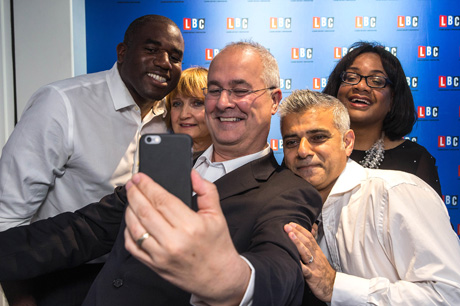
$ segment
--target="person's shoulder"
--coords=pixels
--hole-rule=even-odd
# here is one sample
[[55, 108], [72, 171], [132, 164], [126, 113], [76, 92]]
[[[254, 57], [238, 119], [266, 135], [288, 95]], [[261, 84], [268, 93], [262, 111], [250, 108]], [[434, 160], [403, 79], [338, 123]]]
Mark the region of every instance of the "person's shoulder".
[[[106, 87], [106, 77], [107, 71], [103, 71], [96, 73], [82, 75], [57, 81], [43, 86], [33, 93], [25, 107], [23, 113], [25, 113], [32, 108], [34, 109], [35, 115], [41, 111], [46, 115], [50, 111], [58, 116], [61, 116], [66, 113], [66, 109], [74, 102], [78, 102], [79, 107], [84, 103], [91, 103], [90, 99], [80, 99], [83, 95], [88, 96], [92, 96], [88, 94], [88, 86], [99, 84]], [[95, 89], [97, 93], [101, 90], [96, 90], [95, 87], [89, 89], [92, 93]], [[68, 106], [67, 103], [71, 103]]]
[[409, 151], [416, 152], [419, 154], [430, 154], [426, 148], [416, 142], [410, 140], [406, 140], [394, 149], [401, 150], [405, 150]]
[[33, 96], [41, 95], [45, 93], [49, 93], [53, 92], [60, 93], [68, 91], [74, 89], [96, 85], [107, 82], [107, 76], [111, 70], [105, 70], [103, 71], [80, 75], [59, 80], [46, 84], [42, 86], [35, 92]]
[[[381, 207], [389, 207], [394, 212], [409, 211], [423, 207], [428, 211], [430, 209], [446, 209], [443, 201], [437, 192], [428, 184], [423, 180], [416, 176], [410, 173], [394, 170], [370, 169], [366, 169], [368, 172], [368, 177], [366, 181], [362, 183], [362, 188], [370, 194], [366, 197], [370, 202]], [[371, 202], [370, 198], [376, 200]]]
[[275, 170], [265, 183], [261, 184], [258, 194], [264, 199], [264, 209], [273, 209], [273, 207], [283, 207], [284, 214], [288, 211], [294, 211], [303, 215], [307, 215], [311, 221], [315, 220], [321, 211], [322, 201], [320, 194], [311, 184], [287, 168], [283, 166], [277, 166]]
[[397, 170], [379, 169], [366, 169], [367, 173], [367, 181], [371, 184], [375, 185], [380, 184], [387, 189], [404, 186], [408, 188], [414, 187], [419, 188], [431, 188], [427, 183], [415, 175], [407, 172]]
[[84, 74], [77, 76], [60, 80], [49, 84], [44, 86], [45, 87], [52, 88], [65, 91], [65, 90], [72, 89], [78, 87], [87, 86], [93, 84], [97, 84], [102, 82], [106, 82], [106, 76], [108, 72], [107, 70], [105, 71], [96, 72], [94, 73]]
[[278, 166], [273, 174], [270, 179], [271, 183], [276, 185], [285, 190], [299, 189], [315, 190], [313, 186], [304, 179], [293, 172], [285, 166]]

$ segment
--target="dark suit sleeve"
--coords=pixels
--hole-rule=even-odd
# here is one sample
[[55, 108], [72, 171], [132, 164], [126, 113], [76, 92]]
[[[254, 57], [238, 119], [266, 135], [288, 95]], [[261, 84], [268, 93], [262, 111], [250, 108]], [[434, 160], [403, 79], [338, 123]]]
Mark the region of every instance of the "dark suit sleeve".
[[318, 193], [308, 184], [304, 181], [287, 179], [291, 183], [279, 182], [279, 194], [274, 195], [268, 191], [261, 193], [267, 195], [266, 202], [258, 216], [251, 243], [248, 251], [241, 254], [249, 260], [255, 269], [255, 287], [253, 299], [253, 305], [301, 305], [305, 283], [301, 270], [299, 254], [295, 246], [284, 231], [283, 226], [290, 222], [296, 222], [310, 230], [321, 209], [322, 203]]
[[30, 225], [10, 229], [0, 233], [0, 281], [26, 279], [61, 269], [74, 267], [108, 253], [111, 249], [117, 236], [127, 202], [126, 193], [124, 187], [117, 187], [114, 193], [103, 198], [100, 202], [91, 204], [73, 213], [64, 213], [49, 219], [38, 221]]

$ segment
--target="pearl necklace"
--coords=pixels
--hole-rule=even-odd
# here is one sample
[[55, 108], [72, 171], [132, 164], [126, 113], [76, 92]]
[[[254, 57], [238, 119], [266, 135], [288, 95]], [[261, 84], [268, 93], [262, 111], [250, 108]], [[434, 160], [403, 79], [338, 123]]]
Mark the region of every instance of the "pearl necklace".
[[359, 162], [363, 167], [373, 169], [378, 169], [384, 159], [384, 132], [382, 132], [382, 134], [381, 138], [376, 141], [369, 150], [367, 150], [366, 149], [364, 158]]

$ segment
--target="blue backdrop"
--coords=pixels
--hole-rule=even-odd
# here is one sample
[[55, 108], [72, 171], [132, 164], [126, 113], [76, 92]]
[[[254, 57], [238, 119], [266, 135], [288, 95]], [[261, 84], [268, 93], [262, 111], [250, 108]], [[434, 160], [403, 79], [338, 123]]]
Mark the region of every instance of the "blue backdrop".
[[[460, 235], [460, 212], [458, 208], [458, 196], [460, 192], [460, 149], [459, 145], [460, 127], [460, 1], [456, 0], [247, 0], [200, 0], [170, 1], [162, 0], [132, 1], [86, 0], [87, 65], [89, 73], [111, 68], [116, 59], [116, 45], [123, 40], [124, 31], [132, 20], [147, 13], [164, 15], [174, 20], [181, 29], [185, 40], [185, 53], [183, 69], [196, 65], [207, 67], [215, 54], [229, 42], [244, 39], [252, 39], [269, 48], [279, 63], [283, 96], [287, 97], [293, 90], [306, 88], [321, 91], [325, 86], [328, 75], [353, 42], [362, 40], [379, 42], [400, 59], [404, 69], [415, 100], [418, 120], [408, 138], [421, 144], [436, 158], [444, 199], [456, 231]], [[278, 117], [273, 119], [269, 137], [271, 146], [280, 162], [283, 156]]]

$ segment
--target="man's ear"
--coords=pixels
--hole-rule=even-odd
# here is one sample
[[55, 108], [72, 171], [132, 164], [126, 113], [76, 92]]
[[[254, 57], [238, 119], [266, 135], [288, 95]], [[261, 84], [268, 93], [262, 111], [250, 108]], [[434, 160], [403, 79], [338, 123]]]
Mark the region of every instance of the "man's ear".
[[277, 88], [273, 90], [271, 94], [271, 98], [273, 103], [272, 106], [272, 110], [271, 112], [273, 116], [277, 111], [279, 105], [282, 98], [282, 93], [281, 89]]
[[345, 151], [348, 158], [350, 156], [352, 152], [354, 147], [355, 135], [353, 130], [350, 129], [346, 132], [345, 132], [343, 140], [344, 146]]
[[117, 53], [117, 62], [118, 64], [122, 64], [124, 62], [124, 58], [126, 53], [126, 51], [128, 47], [126, 43], [123, 42], [118, 44], [116, 49]]

